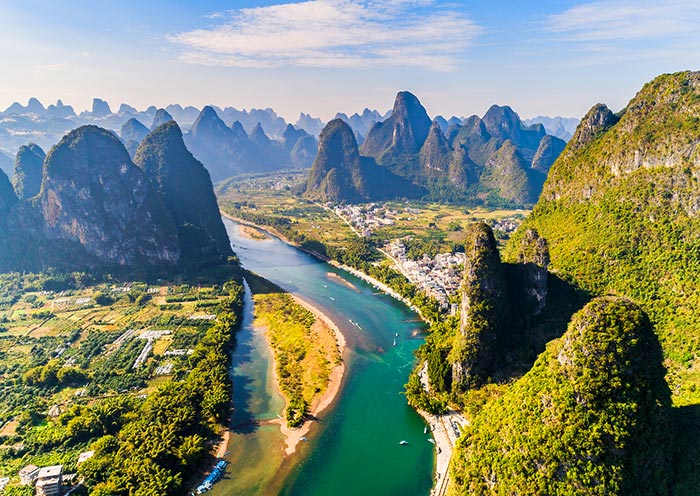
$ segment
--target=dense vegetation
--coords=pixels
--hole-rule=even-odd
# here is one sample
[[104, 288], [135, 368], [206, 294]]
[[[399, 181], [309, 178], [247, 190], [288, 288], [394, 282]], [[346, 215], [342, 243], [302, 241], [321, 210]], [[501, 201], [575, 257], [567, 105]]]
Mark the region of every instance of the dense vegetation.
[[255, 308], [255, 319], [266, 328], [276, 364], [277, 379], [282, 393], [286, 400], [286, 422], [289, 427], [298, 427], [305, 421], [313, 404], [327, 388], [332, 368], [341, 363], [341, 357], [333, 331], [323, 322], [299, 304], [287, 293], [273, 284], [250, 273], [247, 278], [254, 296]]
[[668, 471], [672, 436], [669, 388], [664, 380], [661, 349], [647, 317], [635, 304], [621, 298], [602, 298], [593, 301], [574, 316], [565, 335], [549, 345], [530, 371], [513, 385], [502, 397], [490, 403], [477, 415], [460, 440], [453, 471], [458, 493], [474, 495], [498, 494], [592, 495], [629, 494], [644, 495], [669, 494], [670, 479]]
[[[700, 402], [700, 375], [698, 367], [700, 340], [700, 287], [700, 222], [697, 216], [697, 207], [700, 196], [697, 161], [693, 158], [692, 149], [700, 138], [700, 125], [696, 114], [700, 111], [700, 74], [686, 72], [661, 76], [645, 86], [629, 104], [617, 123], [581, 140], [579, 131], [552, 170], [541, 199], [524, 227], [535, 227], [550, 245], [552, 267], [566, 279], [594, 294], [616, 293], [629, 296], [642, 304], [657, 328], [670, 366], [669, 380], [676, 404], [687, 404]], [[511, 256], [510, 246], [505, 255]]]
[[[181, 380], [170, 382], [160, 387], [142, 402], [138, 402], [112, 420], [106, 430], [100, 422], [88, 423], [87, 430], [92, 436], [98, 438], [91, 446], [96, 455], [79, 467], [79, 472], [93, 488], [90, 495], [113, 495], [182, 494], [185, 482], [207, 454], [207, 440], [216, 435], [230, 408], [231, 388], [228, 372], [230, 365], [230, 351], [243, 303], [243, 287], [238, 283], [228, 284], [229, 296], [218, 306], [216, 323], [208, 329], [188, 360], [190, 368]], [[69, 422], [86, 423], [94, 418], [93, 410], [100, 407], [88, 408]]]
[[[613, 294], [635, 299], [636, 305], [621, 297], [597, 298], [576, 314], [563, 337], [549, 344], [530, 371], [479, 410], [470, 412], [471, 422], [459, 443], [452, 472], [460, 494], [696, 494], [700, 485], [700, 468], [697, 462], [699, 381], [698, 362], [700, 294], [696, 283], [700, 278], [700, 243], [697, 205], [700, 200], [696, 148], [699, 138], [700, 74], [687, 72], [661, 76], [645, 86], [618, 117], [599, 104], [587, 114], [550, 174], [538, 204], [505, 249], [506, 259], [513, 264], [522, 262], [523, 243], [533, 228], [548, 242], [551, 261], [549, 279], [568, 286], [581, 297]], [[549, 301], [534, 324], [552, 308]]]
[[[89, 494], [183, 494], [209, 451], [209, 443], [226, 419], [230, 405], [229, 352], [242, 307], [243, 292], [235, 261], [231, 265], [210, 268], [200, 279], [190, 279], [193, 285], [137, 282], [121, 283], [97, 281], [85, 274], [3, 274], [0, 279], [4, 304], [0, 308], [0, 375], [0, 474], [15, 477], [19, 468], [29, 463], [41, 466], [62, 463], [66, 472], [75, 472], [78, 453], [93, 448], [97, 455], [78, 468]], [[136, 363], [148, 341], [139, 334], [152, 329], [164, 333], [153, 338], [152, 348], [140, 366]], [[181, 354], [167, 355], [165, 350], [181, 350]], [[13, 485], [7, 494], [20, 494]], [[169, 299], [182, 303], [162, 304]]]

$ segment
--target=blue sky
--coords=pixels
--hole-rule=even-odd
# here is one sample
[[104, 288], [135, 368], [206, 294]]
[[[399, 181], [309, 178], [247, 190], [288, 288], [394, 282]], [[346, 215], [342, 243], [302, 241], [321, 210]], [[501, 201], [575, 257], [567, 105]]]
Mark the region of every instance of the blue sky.
[[368, 108], [389, 109], [398, 90], [414, 91], [432, 116], [481, 114], [493, 103], [510, 105], [525, 118], [539, 114], [579, 117], [598, 101], [620, 110], [642, 85], [660, 73], [700, 68], [700, 3], [696, 0], [497, 1], [475, 0], [256, 0], [222, 1], [122, 0], [118, 2], [66, 0], [1, 0], [0, 13], [0, 109], [34, 95], [46, 104], [60, 98], [79, 109], [88, 107], [93, 97], [104, 97], [115, 109], [122, 101], [140, 108], [177, 102], [186, 105], [214, 104], [239, 108], [271, 107], [293, 122], [301, 111], [328, 119], [339, 111], [350, 113]]

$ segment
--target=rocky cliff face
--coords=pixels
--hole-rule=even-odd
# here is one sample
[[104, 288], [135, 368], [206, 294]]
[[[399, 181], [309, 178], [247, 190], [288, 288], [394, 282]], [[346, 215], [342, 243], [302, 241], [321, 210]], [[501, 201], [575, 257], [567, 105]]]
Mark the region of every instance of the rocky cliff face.
[[360, 201], [369, 197], [367, 180], [363, 173], [361, 160], [352, 129], [340, 119], [335, 119], [328, 123], [321, 133], [320, 137], [318, 153], [311, 170], [306, 189], [306, 195], [311, 198], [334, 201]]
[[437, 121], [434, 121], [431, 126], [427, 137], [421, 148], [419, 155], [421, 166], [429, 171], [436, 171], [442, 173], [447, 172], [451, 158], [451, 152], [450, 147]]
[[474, 223], [468, 229], [465, 244], [465, 270], [462, 291], [460, 332], [451, 353], [453, 389], [461, 390], [483, 384], [490, 377], [496, 363], [498, 342], [503, 333], [510, 305], [498, 248], [492, 231], [485, 223]]
[[593, 106], [580, 122], [571, 140], [571, 148], [576, 149], [580, 148], [591, 142], [600, 134], [604, 132], [610, 127], [617, 123], [620, 119], [605, 105], [600, 103]]
[[47, 156], [41, 193], [39, 199], [41, 213], [44, 221], [43, 234], [48, 241], [61, 240], [80, 245], [86, 252], [107, 265], [121, 266], [160, 265], [164, 266], [176, 264], [181, 256], [174, 225], [165, 206], [142, 171], [134, 165], [125, 149], [112, 133], [94, 126], [85, 126], [69, 133]]
[[528, 316], [536, 316], [540, 314], [547, 303], [548, 281], [548, 269], [550, 261], [549, 251], [547, 243], [534, 229], [528, 229], [521, 238], [516, 257], [517, 268], [520, 272], [520, 289], [523, 295], [522, 299], [524, 310]]
[[386, 199], [400, 197], [417, 197], [425, 192], [405, 180], [376, 165], [373, 159], [360, 156], [356, 140], [351, 128], [341, 119], [335, 119], [328, 123], [321, 133], [317, 155], [312, 167], [306, 186], [305, 196], [316, 200], [337, 202], [342, 201], [366, 201], [370, 199]]
[[15, 160], [15, 172], [13, 176], [12, 183], [16, 194], [19, 199], [27, 199], [36, 196], [41, 188], [43, 164], [45, 157], [45, 153], [38, 145], [32, 144], [20, 147]]
[[390, 155], [414, 154], [418, 152], [425, 141], [431, 126], [431, 121], [425, 109], [413, 94], [404, 91], [397, 94], [391, 115], [387, 120], [377, 123], [369, 132], [362, 146], [362, 155], [374, 157], [381, 163], [384, 155]]
[[669, 494], [669, 478], [664, 472], [668, 465], [671, 436], [670, 391], [664, 379], [661, 348], [647, 317], [636, 305], [624, 299], [608, 297], [594, 300], [573, 317], [566, 333], [543, 353], [529, 372], [519, 380], [499, 399], [490, 403], [475, 417], [459, 442], [454, 456], [452, 473], [459, 494], [481, 495], [492, 494], [571, 494], [642, 495]]
[[176, 228], [182, 253], [181, 262], [192, 263], [213, 259], [221, 259], [232, 254], [230, 243], [221, 219], [209, 174], [202, 164], [195, 159], [185, 146], [179, 126], [172, 120], [157, 128], [144, 139], [137, 152], [134, 161], [144, 171], [146, 176], [157, 188], [171, 216]]

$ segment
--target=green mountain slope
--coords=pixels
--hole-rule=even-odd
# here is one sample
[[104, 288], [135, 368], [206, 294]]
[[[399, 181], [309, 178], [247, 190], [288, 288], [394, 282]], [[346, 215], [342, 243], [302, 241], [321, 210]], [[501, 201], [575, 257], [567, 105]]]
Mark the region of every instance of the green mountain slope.
[[[700, 356], [700, 222], [700, 72], [684, 72], [660, 76], [649, 83], [633, 98], [618, 118], [602, 105], [598, 105], [584, 118], [574, 136], [550, 171], [539, 202], [519, 233], [534, 227], [547, 241], [550, 248], [551, 268], [564, 278], [593, 294], [613, 293], [628, 296], [641, 304], [657, 327], [671, 373], [667, 376], [677, 404], [700, 403]], [[512, 258], [520, 234], [516, 234], [506, 252], [506, 259]]]
[[609, 297], [594, 300], [575, 315], [562, 338], [551, 343], [529, 372], [519, 380], [500, 398], [490, 403], [476, 416], [459, 441], [453, 471], [458, 494], [481, 495], [653, 495], [670, 494], [667, 468], [672, 430], [670, 391], [664, 380], [661, 349], [648, 318], [640, 308], [626, 299]]

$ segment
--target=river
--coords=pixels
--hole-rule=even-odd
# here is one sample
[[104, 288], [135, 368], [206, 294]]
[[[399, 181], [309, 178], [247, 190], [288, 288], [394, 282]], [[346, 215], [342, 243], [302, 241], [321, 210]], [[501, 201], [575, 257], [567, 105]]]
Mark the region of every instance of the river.
[[[301, 443], [295, 454], [283, 460], [283, 439], [278, 426], [268, 423], [282, 413], [284, 403], [274, 388], [270, 353], [265, 344], [263, 332], [252, 325], [252, 299], [246, 294], [246, 310], [234, 353], [232, 374], [235, 411], [228, 458], [230, 464], [225, 477], [214, 488], [212, 495], [259, 495], [278, 494], [306, 496], [321, 495], [427, 495], [431, 489], [434, 460], [433, 446], [423, 432], [425, 423], [407, 404], [402, 392], [413, 364], [413, 352], [422, 343], [424, 327], [415, 314], [403, 304], [377, 291], [365, 282], [276, 239], [254, 240], [241, 236], [238, 223], [223, 219], [233, 247], [245, 268], [259, 274], [316, 306], [334, 321], [346, 337], [347, 347], [344, 357], [346, 368], [344, 384], [332, 408], [324, 412], [312, 428], [307, 443]], [[401, 440], [409, 441], [407, 446], [398, 445]]]

